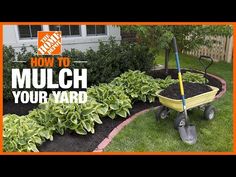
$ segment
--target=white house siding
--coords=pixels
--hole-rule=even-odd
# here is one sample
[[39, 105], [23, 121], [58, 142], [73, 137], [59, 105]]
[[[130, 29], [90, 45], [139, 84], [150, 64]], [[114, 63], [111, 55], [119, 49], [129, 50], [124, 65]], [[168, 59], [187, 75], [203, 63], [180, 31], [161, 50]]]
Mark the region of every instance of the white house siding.
[[[96, 36], [87, 36], [86, 31], [86, 25], [81, 25], [81, 36], [75, 37], [62, 37], [62, 46], [63, 50], [67, 49], [71, 49], [73, 48], [77, 49], [81, 51], [85, 51], [90, 48], [97, 50], [99, 45], [99, 41], [103, 41], [104, 42], [108, 41], [110, 37], [114, 37], [116, 41], [120, 41], [121, 40], [120, 29], [121, 28], [109, 25], [107, 27], [107, 33], [106, 35]], [[37, 46], [37, 39], [23, 39], [23, 40], [19, 38], [18, 29], [17, 25], [4, 25], [3, 28], [3, 44], [7, 46], [11, 46], [17, 51], [19, 51], [23, 45], [27, 47], [27, 50], [31, 50], [30, 45]], [[43, 29], [44, 31], [48, 31], [49, 29], [48, 25], [43, 25]]]

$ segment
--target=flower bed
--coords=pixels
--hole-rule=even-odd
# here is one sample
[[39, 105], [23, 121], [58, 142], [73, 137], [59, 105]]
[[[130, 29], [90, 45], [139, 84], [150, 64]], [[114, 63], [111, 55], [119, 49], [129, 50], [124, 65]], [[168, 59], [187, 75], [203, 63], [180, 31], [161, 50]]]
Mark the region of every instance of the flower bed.
[[[72, 106], [62, 105], [64, 111], [60, 111], [55, 115], [50, 106], [48, 113], [45, 109], [36, 111], [35, 110], [30, 114], [36, 121], [41, 120], [40, 124], [48, 129], [52, 128], [50, 133], [54, 135], [54, 141], [46, 141], [40, 146], [39, 146], [45, 139], [50, 139], [50, 137], [45, 135], [44, 139], [36, 141], [40, 151], [93, 151], [97, 146], [112, 130], [115, 127], [122, 122], [125, 121], [129, 114], [132, 115], [145, 109], [158, 106], [160, 102], [156, 99], [156, 95], [155, 89], [159, 89], [164, 88], [177, 81], [167, 77], [164, 81], [160, 79], [156, 80], [138, 71], [129, 71], [131, 72], [125, 73], [111, 83], [90, 88], [88, 92], [95, 98], [94, 103], [86, 103], [87, 106], [80, 106], [70, 113], [69, 114], [67, 108]], [[38, 114], [46, 114], [45, 118], [49, 121], [55, 117], [56, 123], [50, 124], [54, 126], [47, 127], [48, 121], [44, 122], [44, 119], [37, 119], [38, 112], [42, 112]], [[14, 107], [14, 111], [21, 110], [20, 112], [27, 112], [23, 110], [25, 105], [17, 104]], [[85, 122], [79, 122], [82, 121], [76, 117], [81, 113]], [[9, 113], [9, 108], [4, 107], [4, 114]], [[117, 95], [113, 93], [116, 89], [122, 92]], [[98, 115], [103, 124], [99, 125], [93, 122], [99, 123]], [[36, 149], [33, 144], [32, 147], [27, 150], [31, 151]], [[209, 83], [215, 83], [210, 81], [216, 79], [212, 78], [209, 78]], [[131, 110], [129, 105], [131, 100], [133, 108]], [[66, 122], [61, 128], [61, 120]], [[130, 74], [131, 80], [125, 77]], [[94, 107], [90, 105], [96, 105], [96, 111], [94, 111]], [[112, 120], [107, 117], [116, 118], [115, 120]], [[78, 134], [87, 134], [85, 137]], [[23, 147], [23, 152], [28, 149]], [[57, 133], [64, 134], [63, 136], [56, 134]], [[118, 85], [123, 85], [121, 89]], [[121, 104], [116, 104], [116, 102], [121, 102]], [[60, 104], [58, 110], [61, 110]], [[51, 107], [54, 108], [53, 102]], [[101, 92], [100, 96], [97, 94]], [[153, 73], [157, 75], [157, 72]], [[88, 115], [89, 117], [89, 123], [88, 120]], [[94, 115], [96, 119], [95, 121]], [[151, 102], [153, 103], [146, 103]]]

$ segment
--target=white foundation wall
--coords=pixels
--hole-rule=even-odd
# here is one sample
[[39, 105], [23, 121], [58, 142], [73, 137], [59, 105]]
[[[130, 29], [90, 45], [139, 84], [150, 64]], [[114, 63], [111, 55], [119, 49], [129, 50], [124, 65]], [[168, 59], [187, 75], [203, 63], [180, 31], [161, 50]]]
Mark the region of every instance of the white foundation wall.
[[[99, 44], [100, 41], [105, 42], [109, 41], [109, 37], [114, 37], [117, 42], [121, 41], [120, 28], [116, 26], [107, 25], [107, 33], [106, 35], [96, 36], [87, 36], [86, 31], [86, 25], [81, 25], [81, 36], [71, 37], [62, 37], [62, 49], [65, 50], [65, 49], [69, 50], [73, 48], [77, 49], [81, 51], [85, 51], [90, 48], [97, 51]], [[32, 51], [30, 45], [36, 46], [37, 48], [37, 39], [21, 39], [19, 38], [18, 29], [17, 25], [4, 25], [3, 28], [3, 44], [7, 46], [12, 46], [15, 50], [17, 53], [23, 46], [27, 47], [27, 50]], [[49, 29], [48, 25], [43, 25], [43, 30], [46, 31]]]

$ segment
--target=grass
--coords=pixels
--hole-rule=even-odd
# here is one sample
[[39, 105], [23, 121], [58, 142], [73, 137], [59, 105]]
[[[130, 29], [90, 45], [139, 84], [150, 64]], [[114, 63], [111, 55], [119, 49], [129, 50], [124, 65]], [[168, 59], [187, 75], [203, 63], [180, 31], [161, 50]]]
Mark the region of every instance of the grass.
[[[105, 149], [105, 151], [120, 152], [145, 152], [149, 151], [153, 152], [168, 151], [172, 151], [185, 152], [189, 151], [193, 152], [197, 151], [206, 152], [229, 152], [233, 151], [233, 115], [232, 111], [233, 109], [232, 104], [233, 96], [232, 64], [220, 62], [214, 64], [209, 68], [208, 72], [219, 76], [225, 79], [227, 83], [227, 91], [225, 95], [213, 103], [217, 110], [215, 118], [212, 121], [202, 120], [202, 111], [195, 109], [189, 116], [192, 122], [196, 126], [198, 138], [197, 143], [193, 145], [187, 145], [181, 141], [178, 132], [173, 127], [173, 122], [176, 116], [176, 112], [171, 112], [170, 117], [164, 120], [156, 121], [155, 116], [155, 111], [150, 111], [138, 117], [120, 132]], [[197, 58], [185, 55], [180, 55], [181, 68], [190, 68], [203, 70], [202, 68], [197, 59]], [[156, 57], [156, 64], [164, 64], [164, 57], [162, 54]], [[174, 57], [172, 54], [169, 64], [170, 68], [175, 68], [175, 62]]]

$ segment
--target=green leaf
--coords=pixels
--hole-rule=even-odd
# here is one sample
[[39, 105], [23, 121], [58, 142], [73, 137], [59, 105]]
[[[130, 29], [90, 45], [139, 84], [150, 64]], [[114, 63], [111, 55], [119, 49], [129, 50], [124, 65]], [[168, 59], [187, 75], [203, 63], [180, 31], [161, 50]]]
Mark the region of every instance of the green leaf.
[[35, 144], [31, 143], [30, 142], [29, 147], [30, 151], [36, 152], [40, 152], [39, 151], [36, 146]]
[[115, 118], [116, 113], [113, 111], [112, 111], [108, 113], [108, 116], [113, 119]]
[[117, 111], [117, 114], [122, 117], [124, 118], [127, 117], [127, 112], [123, 110], [119, 110], [121, 111]]
[[102, 122], [98, 115], [96, 114], [94, 114], [93, 117], [94, 121], [99, 124], [102, 124]]
[[94, 134], [95, 133], [95, 129], [93, 128], [91, 128], [91, 133]]
[[34, 140], [36, 144], [41, 144], [42, 142], [41, 138], [37, 137], [34, 137]]
[[84, 108], [82, 111], [82, 115], [85, 116], [86, 116], [94, 112], [95, 111], [93, 107], [89, 107], [91, 108]]
[[73, 114], [70, 119], [73, 124], [77, 124], [78, 122], [77, 118], [75, 114]]
[[86, 121], [85, 123], [86, 125], [86, 129], [89, 133], [91, 130], [91, 124], [90, 123]]
[[141, 90], [142, 94], [147, 94], [148, 93], [150, 88], [148, 86], [145, 86], [141, 87]]
[[151, 96], [148, 96], [148, 99], [150, 103], [155, 101], [155, 97]]
[[147, 96], [143, 95], [142, 94], [141, 99], [143, 102], [146, 102], [146, 97]]
[[64, 129], [62, 128], [58, 128], [57, 131], [60, 135], [63, 135], [64, 133]]
[[137, 98], [138, 96], [139, 95], [135, 93], [131, 93], [131, 97], [133, 98]]
[[83, 128], [79, 128], [75, 130], [76, 133], [82, 135], [86, 135], [87, 134], [86, 130], [83, 129]]
[[81, 121], [82, 124], [85, 129], [87, 129], [87, 123], [86, 125], [85, 121]]
[[106, 115], [108, 111], [108, 105], [106, 104], [102, 105], [97, 109], [97, 111], [98, 113], [102, 115]]
[[111, 104], [110, 107], [112, 110], [118, 110], [119, 109], [119, 105], [115, 104]]

